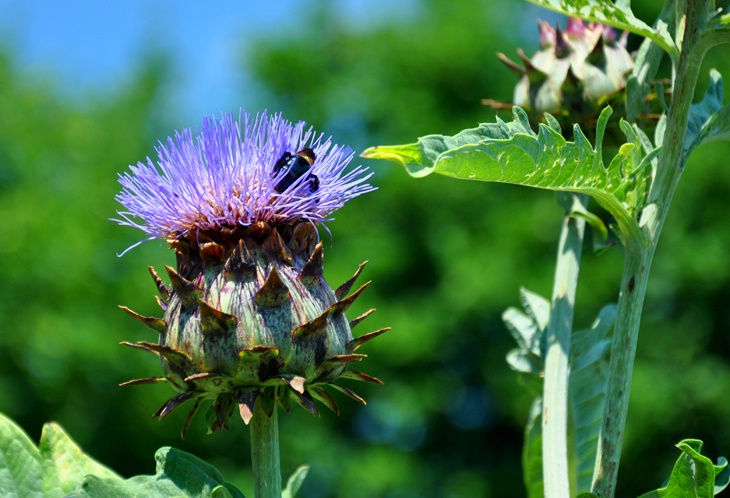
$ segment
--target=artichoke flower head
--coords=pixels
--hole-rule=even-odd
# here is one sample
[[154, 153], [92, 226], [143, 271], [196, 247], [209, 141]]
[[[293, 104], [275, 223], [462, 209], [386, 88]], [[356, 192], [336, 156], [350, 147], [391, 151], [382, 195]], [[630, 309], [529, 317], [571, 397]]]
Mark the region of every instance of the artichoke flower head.
[[346, 368], [366, 356], [355, 352], [365, 342], [388, 330], [382, 329], [354, 338], [351, 329], [374, 310], [348, 321], [344, 313], [368, 284], [350, 293], [364, 263], [350, 280], [333, 290], [323, 276], [323, 244], [319, 240], [317, 225], [331, 219], [330, 214], [350, 199], [375, 189], [366, 183], [372, 174], [360, 166], [344, 172], [354, 153], [306, 127], [304, 122], [293, 124], [276, 115], [264, 113], [253, 117], [242, 111], [237, 119], [231, 114], [205, 119], [198, 133], [186, 129], [157, 146], [157, 162], [146, 159], [118, 177], [123, 189], [116, 199], [124, 208], [117, 223], [142, 229], [150, 239], [164, 238], [175, 252], [178, 268], [166, 267], [169, 285], [150, 267], [159, 294], [156, 298], [165, 315], [161, 318], [142, 316], [125, 307], [121, 308], [159, 334], [158, 342], [121, 343], [158, 355], [165, 376], [132, 380], [121, 385], [168, 382], [177, 393], [154, 414], [161, 419], [186, 400], [195, 400], [182, 434], [203, 401], [212, 401], [206, 419], [210, 433], [227, 427], [237, 405], [245, 424], [250, 421], [256, 401], [271, 415], [278, 402], [288, 412], [291, 399], [314, 414], [318, 413], [317, 401], [338, 413], [337, 403], [323, 387], [332, 388], [364, 403], [360, 396], [336, 382], [343, 378], [378, 383], [378, 379]]

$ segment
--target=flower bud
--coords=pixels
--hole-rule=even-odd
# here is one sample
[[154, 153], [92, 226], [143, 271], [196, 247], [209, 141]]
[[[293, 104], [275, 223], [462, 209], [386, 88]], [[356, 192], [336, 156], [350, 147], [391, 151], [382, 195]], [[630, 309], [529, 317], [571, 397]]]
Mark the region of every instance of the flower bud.
[[551, 114], [568, 127], [574, 123], [589, 127], [594, 126], [600, 111], [609, 103], [618, 104], [623, 98], [628, 76], [635, 63], [626, 48], [626, 32], [617, 40], [616, 33], [613, 28], [596, 23], [586, 23], [576, 18], [569, 18], [565, 31], [558, 26], [554, 29], [545, 22], [538, 20], [539, 36], [539, 50], [530, 58], [522, 50], [518, 50], [522, 65], [511, 60], [503, 54], [497, 54], [501, 61], [520, 78], [513, 91], [513, 102], [509, 104], [486, 99], [482, 103], [498, 109], [508, 109], [516, 105], [528, 110], [533, 121], [539, 121], [545, 112]]

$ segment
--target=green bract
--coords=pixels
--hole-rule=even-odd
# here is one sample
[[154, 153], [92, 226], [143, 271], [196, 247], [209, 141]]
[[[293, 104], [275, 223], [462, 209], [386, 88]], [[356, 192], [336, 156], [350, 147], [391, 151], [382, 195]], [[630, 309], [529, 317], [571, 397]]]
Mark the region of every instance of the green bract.
[[144, 342], [122, 344], [158, 354], [165, 376], [133, 380], [123, 385], [168, 381], [178, 393], [164, 404], [155, 415], [162, 418], [188, 399], [196, 399], [182, 434], [203, 400], [213, 401], [207, 419], [210, 431], [226, 428], [236, 404], [245, 423], [251, 419], [255, 402], [259, 398], [270, 415], [278, 400], [289, 411], [289, 393], [302, 406], [314, 414], [318, 413], [316, 399], [338, 414], [337, 404], [322, 387], [329, 386], [361, 402], [362, 398], [349, 389], [334, 383], [341, 378], [380, 383], [378, 379], [359, 372], [347, 371], [347, 365], [366, 357], [355, 352], [363, 343], [383, 333], [385, 328], [353, 339], [351, 328], [373, 311], [369, 311], [350, 322], [343, 314], [368, 284], [347, 296], [363, 265], [350, 280], [333, 291], [323, 277], [323, 247], [313, 226], [306, 222], [273, 226], [260, 222], [248, 227], [240, 227], [235, 230], [193, 234], [168, 241], [176, 251], [178, 271], [167, 266], [171, 289], [150, 269], [160, 292], [158, 301], [164, 312], [164, 318], [143, 317], [124, 307], [126, 311], [159, 334], [159, 344]]

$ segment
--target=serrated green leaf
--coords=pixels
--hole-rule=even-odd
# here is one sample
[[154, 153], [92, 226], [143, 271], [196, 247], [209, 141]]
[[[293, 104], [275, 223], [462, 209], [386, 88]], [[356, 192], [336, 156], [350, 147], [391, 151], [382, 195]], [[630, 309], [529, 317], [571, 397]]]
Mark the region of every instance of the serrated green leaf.
[[502, 316], [502, 320], [518, 344], [519, 348], [528, 352], [539, 355], [540, 354], [539, 339], [539, 335], [540, 329], [533, 319], [518, 309], [513, 307], [506, 309]]
[[[574, 332], [571, 337], [571, 364], [569, 388], [569, 417], [571, 437], [570, 441], [569, 462], [578, 491], [590, 490], [605, 399], [608, 368], [608, 353], [611, 342], [609, 335], [615, 321], [616, 305], [608, 305], [601, 310], [597, 318], [589, 329]], [[508, 354], [507, 361], [514, 370], [530, 375], [534, 382], [540, 381], [540, 385], [530, 387], [539, 394], [542, 390], [540, 373], [544, 368], [543, 350], [534, 353], [531, 344], [540, 343], [547, 326], [540, 328], [532, 310], [542, 308], [541, 304], [529, 306], [525, 303], [549, 303], [546, 298], [522, 289], [521, 294], [526, 313], [513, 308], [508, 309], [502, 317], [520, 346]], [[525, 434], [525, 441], [523, 449], [523, 463], [525, 484], [529, 497], [543, 496], [542, 465], [542, 431], [541, 417], [542, 399], [538, 394], [534, 400]], [[524, 296], [530, 296], [529, 302]]]
[[524, 308], [540, 330], [546, 329], [549, 325], [551, 304], [549, 300], [538, 294], [530, 291], [524, 287], [520, 289], [520, 300]]
[[538, 377], [543, 373], [543, 364], [539, 356], [530, 353], [526, 353], [521, 349], [517, 348], [508, 352], [506, 356], [506, 360], [510, 368], [518, 372], [531, 375]]
[[[88, 456], [64, 431], [58, 424], [50, 423], [44, 425], [39, 445], [39, 450], [42, 458], [47, 481], [57, 481], [61, 497], [73, 491], [86, 475], [92, 475], [102, 478], [122, 480], [117, 474]], [[48, 476], [57, 476], [50, 480]]]
[[57, 424], [45, 424], [38, 449], [19, 426], [0, 413], [0, 497], [97, 497], [101, 496], [130, 497], [142, 496], [236, 498], [243, 498], [243, 494], [233, 486], [225, 482], [221, 474], [213, 467], [192, 455], [169, 448], [163, 448], [156, 453], [157, 471], [156, 476], [138, 476], [124, 481], [112, 471], [89, 457], [78, 446]]
[[24, 497], [63, 497], [73, 491], [85, 476], [91, 474], [110, 479], [120, 479], [115, 473], [86, 455], [58, 424], [51, 423], [44, 426], [38, 449], [19, 426], [0, 413], [0, 496], [7, 497], [19, 496]]
[[113, 496], [120, 498], [145, 496], [152, 498], [156, 497], [223, 498], [244, 498], [243, 494], [234, 486], [224, 481], [223, 477], [214, 467], [202, 460], [188, 453], [168, 447], [163, 447], [156, 452], [157, 469], [155, 476], [137, 476], [126, 480], [112, 479], [102, 479], [89, 475], [78, 487], [74, 496], [85, 497]]
[[295, 498], [296, 494], [299, 490], [303, 483], [308, 473], [310, 466], [306, 465], [300, 465], [290, 477], [287, 482], [287, 484], [282, 494], [282, 498]]
[[636, 17], [631, 10], [629, 1], [623, 0], [614, 2], [610, 0], [530, 0], [531, 2], [544, 7], [567, 15], [605, 24], [623, 30], [635, 33], [651, 40], [662, 48], [673, 57], [678, 56], [678, 50], [668, 31], [665, 26], [661, 25], [656, 28], [652, 28]]
[[691, 106], [685, 140], [684, 153], [686, 157], [693, 149], [701, 144], [717, 140], [725, 140], [730, 139], [730, 105], [723, 106], [723, 82], [721, 74], [713, 68], [710, 72], [710, 84], [702, 101]]
[[503, 314], [502, 319], [518, 344], [519, 349], [525, 353], [540, 358], [542, 355], [541, 338], [549, 323], [550, 309], [550, 301], [539, 295], [524, 288], [520, 288], [520, 297], [525, 313], [513, 307], [506, 310]]
[[537, 137], [530, 127], [528, 115], [520, 107], [515, 107], [513, 111], [513, 121], [506, 123], [498, 117], [496, 123], [484, 123], [477, 128], [464, 130], [452, 137], [441, 135], [429, 135], [420, 139], [417, 144], [412, 144], [401, 146], [383, 146], [371, 147], [362, 153], [362, 157], [391, 160], [404, 166], [410, 175], [414, 177], [424, 177], [434, 172], [435, 164], [443, 152], [478, 143], [486, 138], [508, 140], [516, 134], [522, 133]]
[[42, 459], [39, 451], [34, 444], [21, 428], [10, 419], [0, 413], [0, 496], [11, 498], [16, 497], [48, 497], [47, 491], [52, 492], [60, 487], [54, 482], [45, 483]]
[[550, 306], [549, 300], [524, 288], [520, 288], [520, 297], [525, 312], [512, 308], [507, 309], [501, 317], [518, 344], [518, 348], [508, 352], [507, 361], [510, 367], [521, 374], [523, 383], [536, 395], [532, 405], [526, 427], [522, 454], [523, 476], [528, 498], [542, 498], [544, 494], [544, 485], [542, 475], [542, 373], [544, 369], [544, 354], [541, 344], [549, 322]]
[[559, 191], [589, 194], [613, 215], [625, 240], [640, 241], [642, 237], [636, 219], [646, 200], [653, 176], [653, 163], [656, 157], [656, 151], [646, 154], [639, 134], [626, 122], [621, 122], [621, 129], [628, 139], [608, 166], [604, 166], [601, 146], [607, 123], [612, 111], [609, 106], [601, 113], [596, 128], [596, 144], [594, 149], [578, 126], [574, 127], [575, 142], [569, 142], [553, 128], [541, 124], [537, 135], [530, 129], [526, 114], [522, 109], [514, 107], [512, 122], [505, 123], [498, 119], [496, 123], [484, 124], [451, 137], [431, 135], [419, 139], [417, 143], [405, 145], [372, 147], [363, 152], [362, 157], [392, 160], [403, 165], [412, 176], [420, 177], [436, 173], [460, 179], [507, 183]]
[[[718, 460], [718, 465], [714, 465], [710, 459], [700, 454], [703, 443], [699, 440], [691, 439], [685, 439], [676, 445], [683, 452], [675, 464], [669, 479], [663, 487], [642, 495], [638, 498], [654, 498], [686, 496], [691, 496], [701, 498], [710, 498], [724, 489], [727, 484], [727, 460], [722, 457]], [[721, 482], [717, 486], [716, 479]]]

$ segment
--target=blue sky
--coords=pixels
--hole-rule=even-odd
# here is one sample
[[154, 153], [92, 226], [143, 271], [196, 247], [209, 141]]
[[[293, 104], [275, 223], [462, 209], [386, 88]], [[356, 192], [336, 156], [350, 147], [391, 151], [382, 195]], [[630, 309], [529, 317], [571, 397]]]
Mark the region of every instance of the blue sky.
[[[312, 7], [314, 0], [148, 0], [0, 0], [0, 45], [12, 53], [12, 59], [20, 71], [34, 78], [50, 79], [52, 86], [66, 99], [82, 98], [90, 92], [103, 98], [104, 93], [122, 87], [142, 56], [152, 46], [172, 56], [175, 86], [165, 95], [174, 122], [195, 123], [203, 116], [236, 109], [257, 98], [256, 87], [241, 69], [245, 43], [257, 37], [269, 37], [295, 30], [304, 12]], [[338, 10], [338, 17], [349, 29], [360, 30], [382, 22], [407, 22], [418, 16], [420, 0], [330, 0], [327, 5]], [[555, 20], [556, 15], [525, 2], [520, 8], [520, 32], [526, 41], [536, 40], [535, 18]], [[498, 12], [510, 3], [503, 2], [494, 8]], [[242, 94], [248, 102], [241, 102]]]
[[[152, 45], [172, 54], [178, 91], [169, 97], [180, 104], [180, 118], [197, 121], [200, 116], [240, 107], [241, 88], [251, 87], [250, 82], [240, 70], [242, 44], [256, 36], [271, 36], [277, 32], [295, 29], [301, 11], [311, 4], [305, 0], [256, 1], [252, 0], [217, 0], [208, 2], [180, 0], [125, 0], [110, 2], [95, 0], [0, 0], [0, 42], [11, 50], [14, 60], [22, 71], [35, 77], [54, 78], [54, 86], [69, 98], [120, 86], [148, 46]], [[341, 10], [343, 22], [351, 23], [354, 29], [406, 12], [413, 13], [418, 0], [347, 0], [333, 3]]]

